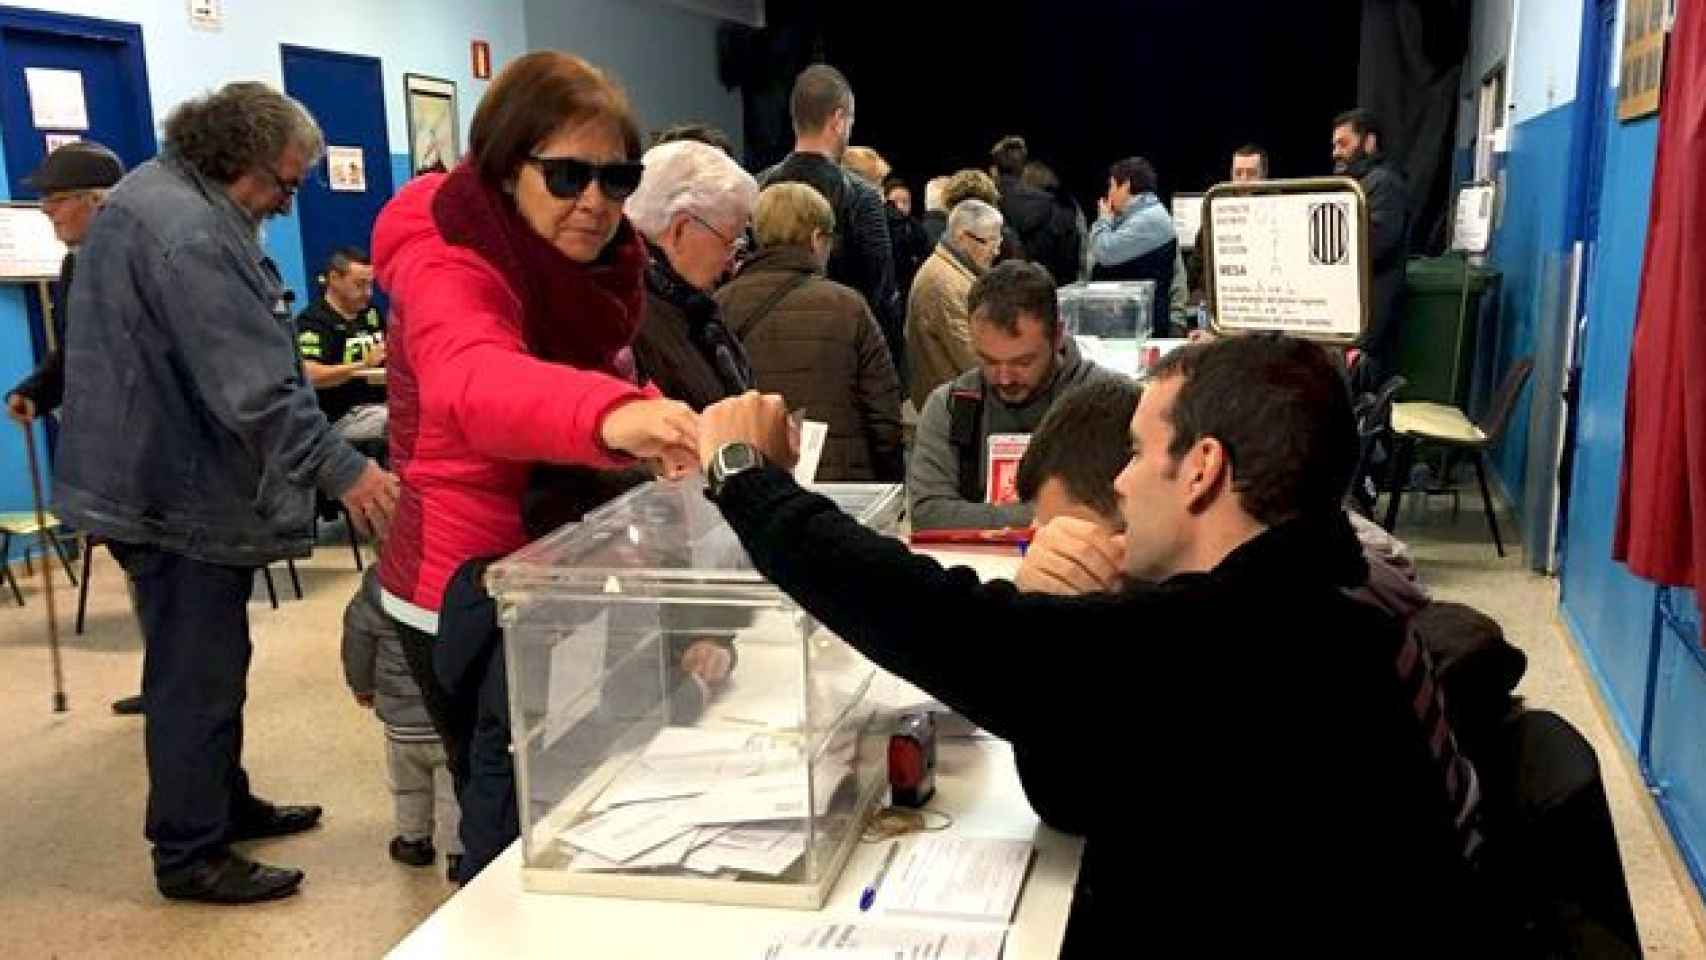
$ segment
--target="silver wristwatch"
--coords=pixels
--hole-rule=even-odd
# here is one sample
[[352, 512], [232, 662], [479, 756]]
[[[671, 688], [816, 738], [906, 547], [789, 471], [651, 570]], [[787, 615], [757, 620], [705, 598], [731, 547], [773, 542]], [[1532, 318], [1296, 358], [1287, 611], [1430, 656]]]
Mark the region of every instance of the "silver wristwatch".
[[709, 495], [714, 499], [719, 496], [728, 480], [741, 473], [763, 465], [764, 459], [761, 453], [752, 445], [742, 442], [729, 442], [720, 447], [713, 456], [707, 474], [709, 485]]

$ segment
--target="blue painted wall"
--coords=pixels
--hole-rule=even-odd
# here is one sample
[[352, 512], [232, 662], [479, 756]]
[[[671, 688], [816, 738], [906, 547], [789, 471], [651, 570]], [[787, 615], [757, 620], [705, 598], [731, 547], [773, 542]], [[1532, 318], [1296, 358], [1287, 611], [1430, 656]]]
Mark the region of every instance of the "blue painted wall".
[[[1568, 159], [1575, 125], [1575, 104], [1570, 101], [1515, 125], [1510, 131], [1510, 150], [1505, 161], [1507, 186], [1503, 214], [1489, 261], [1503, 273], [1498, 325], [1480, 359], [1492, 367], [1477, 372], [1477, 381], [1489, 395], [1518, 358], [1533, 354], [1542, 305], [1547, 257], [1568, 249], [1566, 214], [1570, 173]], [[1526, 516], [1525, 489], [1529, 404], [1520, 403], [1500, 445], [1494, 452], [1493, 467], [1520, 518]]]

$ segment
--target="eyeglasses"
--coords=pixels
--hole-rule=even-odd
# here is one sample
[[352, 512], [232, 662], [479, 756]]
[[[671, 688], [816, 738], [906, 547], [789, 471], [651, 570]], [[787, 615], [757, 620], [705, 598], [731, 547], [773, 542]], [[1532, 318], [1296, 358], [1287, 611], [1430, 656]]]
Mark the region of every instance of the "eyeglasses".
[[293, 181], [286, 181], [279, 175], [277, 171], [270, 167], [263, 166], [262, 168], [272, 179], [277, 187], [287, 199], [294, 197], [301, 187], [300, 179]]
[[731, 249], [739, 242], [740, 237], [731, 237], [720, 230], [698, 215], [690, 212], [686, 214], [690, 219], [715, 236]]
[[983, 246], [999, 249], [1002, 241], [1002, 237], [988, 238], [982, 237], [969, 233], [965, 234], [971, 239]]
[[590, 184], [597, 182], [605, 196], [614, 202], [622, 203], [638, 188], [644, 169], [641, 163], [623, 161], [607, 163], [595, 163], [571, 157], [551, 157], [531, 156], [527, 161], [539, 168], [548, 191], [558, 199], [576, 200]]

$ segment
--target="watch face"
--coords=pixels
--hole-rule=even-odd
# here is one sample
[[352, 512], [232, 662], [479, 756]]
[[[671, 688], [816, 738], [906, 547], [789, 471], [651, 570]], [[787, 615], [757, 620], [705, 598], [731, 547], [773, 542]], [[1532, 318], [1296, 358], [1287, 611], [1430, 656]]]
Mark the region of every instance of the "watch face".
[[756, 461], [755, 451], [749, 445], [742, 443], [730, 443], [721, 448], [718, 456], [724, 473], [747, 469], [755, 465]]

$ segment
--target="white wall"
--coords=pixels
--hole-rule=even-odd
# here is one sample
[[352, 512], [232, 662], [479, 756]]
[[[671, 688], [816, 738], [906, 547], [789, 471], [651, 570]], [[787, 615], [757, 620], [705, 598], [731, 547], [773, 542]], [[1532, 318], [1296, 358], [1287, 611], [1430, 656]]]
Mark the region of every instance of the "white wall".
[[1520, 0], [1515, 26], [1516, 46], [1514, 58], [1514, 76], [1510, 77], [1511, 123], [1522, 123], [1575, 100], [1583, 5], [1593, 0]]
[[458, 84], [464, 130], [486, 83], [471, 76], [470, 41], [481, 38], [491, 44], [495, 69], [527, 48], [521, 5], [513, 0], [293, 0], [271, 3], [260, 0], [226, 0], [224, 28], [213, 32], [190, 26], [185, 0], [25, 0], [17, 6], [137, 23], [142, 27], [155, 120], [160, 123], [173, 105], [208, 89], [235, 79], [259, 79], [282, 87], [280, 44], [289, 44], [378, 57], [382, 61], [387, 116], [393, 153], [407, 153], [402, 75], [408, 71], [452, 79]]
[[700, 121], [718, 126], [735, 141], [738, 155], [743, 139], [740, 93], [724, 89], [717, 81], [716, 54], [717, 19], [652, 0], [526, 0], [526, 35], [530, 49], [558, 49], [573, 53], [615, 73], [630, 94], [644, 131], [649, 132], [677, 122]]

